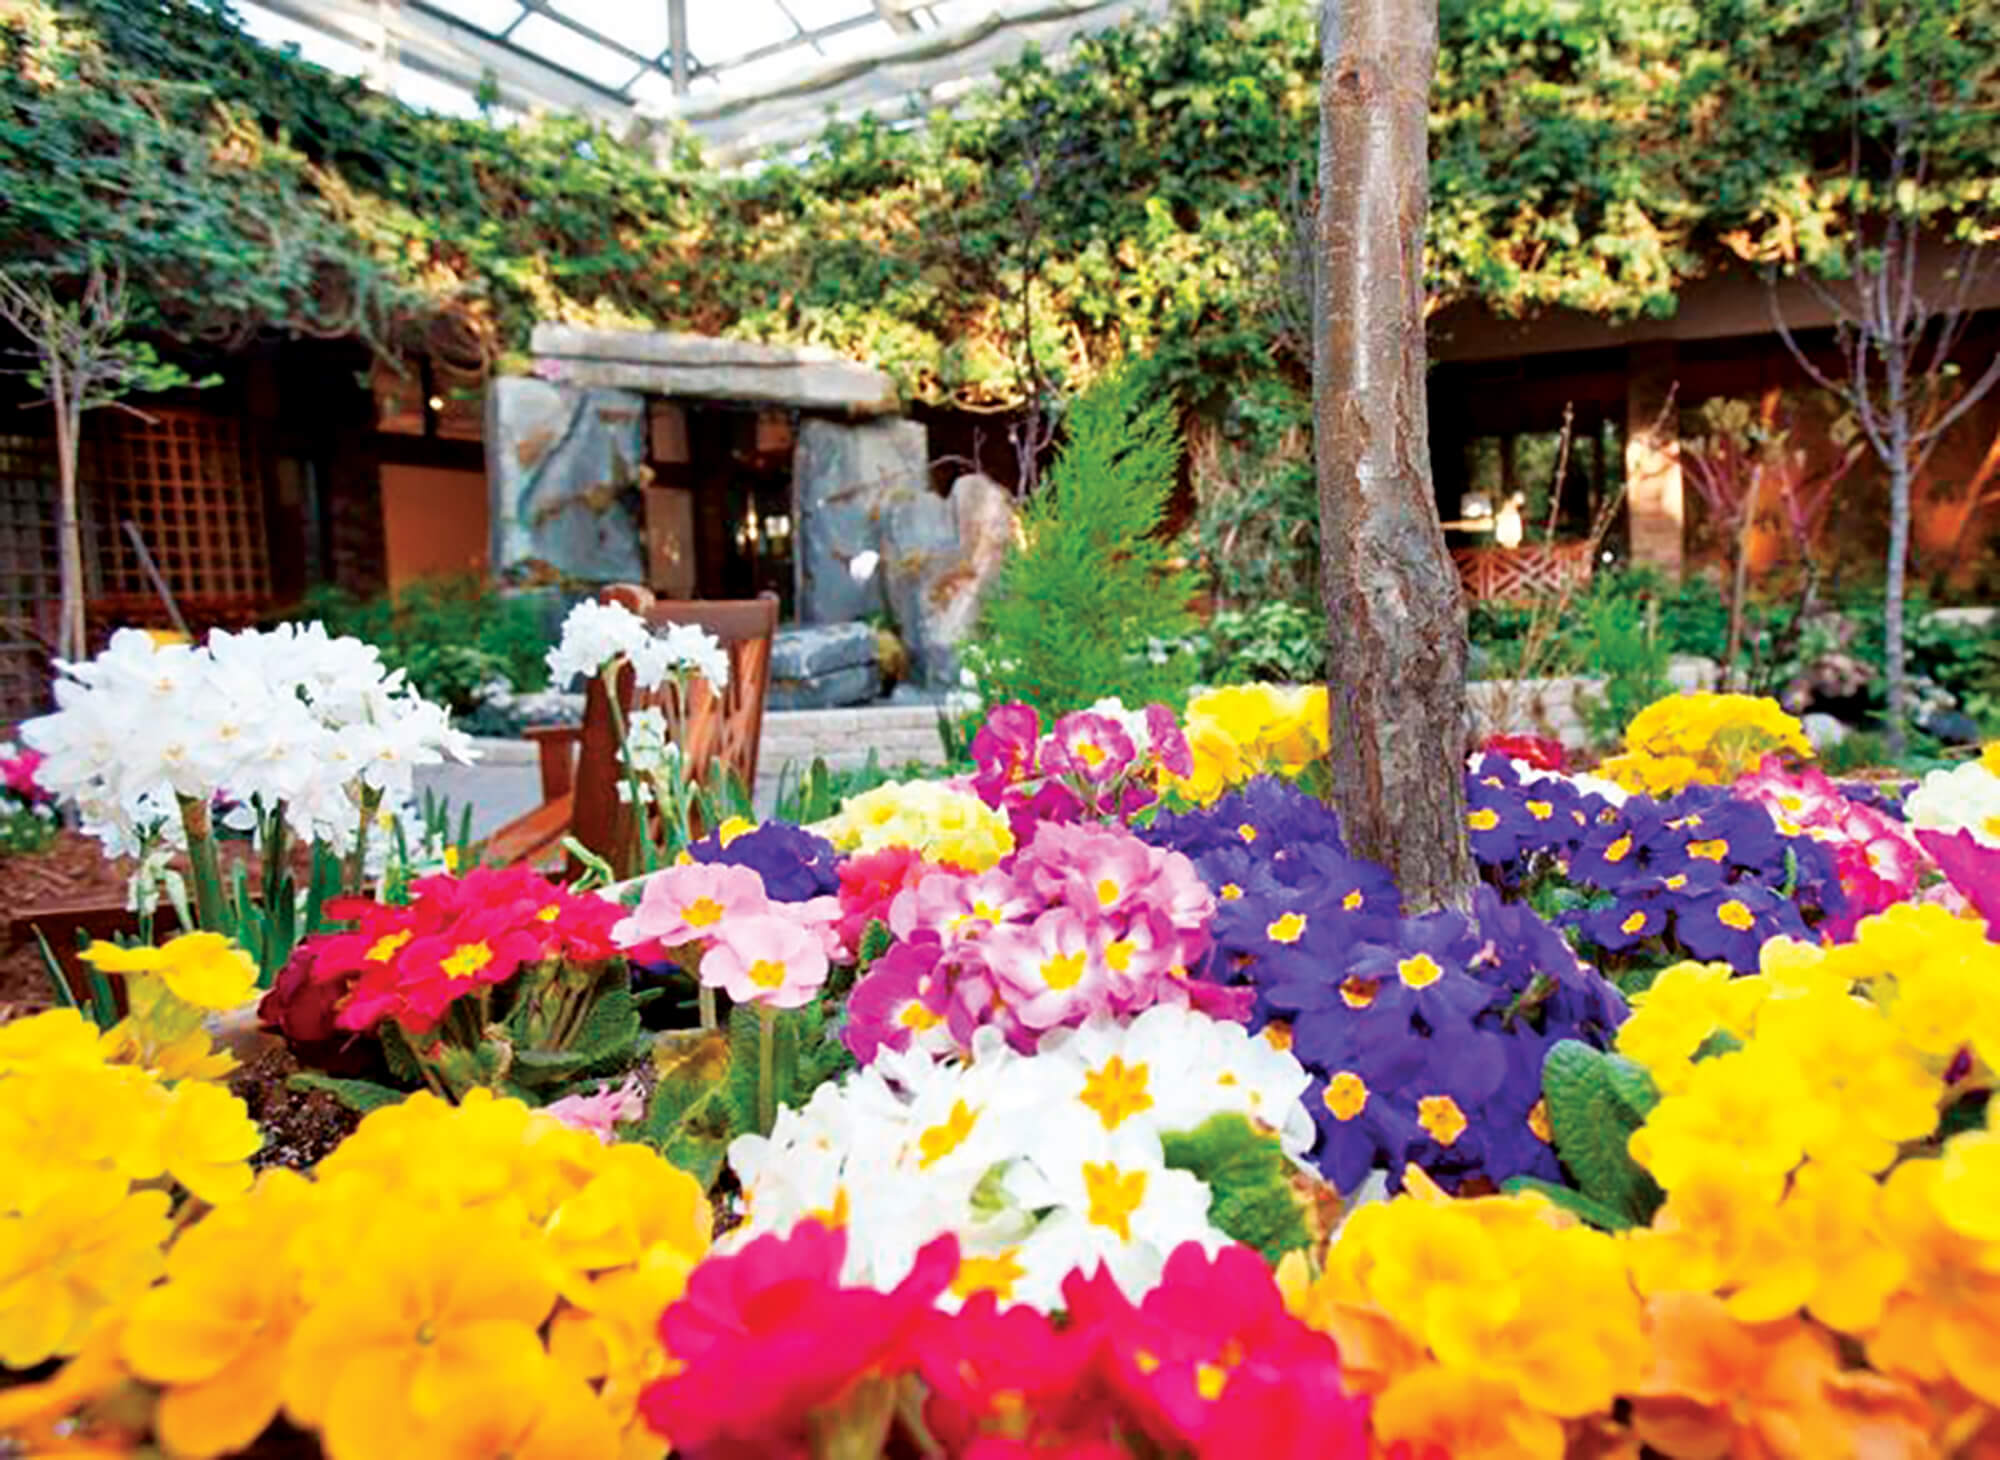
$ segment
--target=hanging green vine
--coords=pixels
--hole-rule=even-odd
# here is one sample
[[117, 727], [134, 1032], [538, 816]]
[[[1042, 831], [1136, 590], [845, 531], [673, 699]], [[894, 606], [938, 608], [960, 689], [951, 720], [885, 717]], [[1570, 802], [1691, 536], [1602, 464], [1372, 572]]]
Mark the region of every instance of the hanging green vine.
[[[633, 145], [577, 120], [546, 118], [511, 127], [422, 115], [240, 36], [222, 8], [180, 0], [11, 0], [0, 8], [0, 239], [8, 266], [75, 275], [90, 252], [115, 254], [147, 292], [153, 327], [173, 339], [227, 343], [264, 330], [350, 334], [489, 364], [521, 349], [535, 319], [618, 322], [830, 346], [889, 368], [911, 398], [999, 408], [1021, 400], [1025, 357], [1056, 381], [1077, 385], [1120, 355], [1150, 355], [1167, 380], [1198, 401], [1301, 366], [1295, 241], [1316, 151], [1318, 60], [1312, 0], [1185, 0], [1166, 24], [1124, 26], [1080, 43], [1056, 66], [1029, 56], [971, 109], [912, 129], [874, 120], [828, 129], [805, 159], [740, 177], [714, 174], [684, 137], [656, 136]], [[1670, 313], [1682, 286], [1733, 256], [1810, 263], [1827, 254], [1848, 212], [1847, 0], [1442, 0], [1442, 62], [1434, 97], [1430, 293], [1435, 306], [1474, 297], [1502, 315], [1561, 305], [1611, 317]], [[1944, 121], [1924, 204], [1944, 228], [1991, 227], [2000, 205], [2000, 6], [1903, 0], [1884, 21], [1925, 26]], [[1879, 80], [1895, 62], [1866, 15], [1862, 75]]]

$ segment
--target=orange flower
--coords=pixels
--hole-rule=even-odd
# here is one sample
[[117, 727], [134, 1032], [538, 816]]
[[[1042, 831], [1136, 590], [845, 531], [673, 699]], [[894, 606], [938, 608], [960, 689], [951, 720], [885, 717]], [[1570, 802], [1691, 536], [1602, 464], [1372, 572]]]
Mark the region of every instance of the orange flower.
[[1937, 1160], [1913, 1160], [1899, 1166], [1884, 1185], [1882, 1223], [1892, 1245], [1903, 1254], [1909, 1267], [1905, 1279], [1867, 1340], [1868, 1359], [1878, 1368], [1931, 1383], [1948, 1376], [1987, 1403], [2000, 1404], [2000, 1271], [1994, 1271], [2000, 1248], [1961, 1235], [1945, 1223], [1936, 1201], [1942, 1167]]
[[1826, 1460], [1855, 1453], [1841, 1389], [1837, 1344], [1828, 1332], [1797, 1318], [1755, 1326], [1732, 1319], [1724, 1302], [1710, 1294], [1670, 1293], [1650, 1299], [1647, 1314], [1653, 1349], [1652, 1366], [1635, 1393], [1631, 1422], [1641, 1442], [1663, 1453], [1681, 1457], [1729, 1457], [1733, 1460], [1777, 1460], [1811, 1455]]

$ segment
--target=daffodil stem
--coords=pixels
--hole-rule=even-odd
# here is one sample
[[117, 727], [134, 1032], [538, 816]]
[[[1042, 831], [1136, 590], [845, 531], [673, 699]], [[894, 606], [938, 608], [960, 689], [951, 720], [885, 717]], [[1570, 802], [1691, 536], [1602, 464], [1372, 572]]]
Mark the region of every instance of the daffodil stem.
[[363, 893], [366, 864], [366, 853], [371, 827], [380, 807], [382, 792], [376, 788], [364, 785], [360, 801], [360, 820], [355, 842], [349, 852], [343, 878], [343, 884], [350, 895], [358, 896]]
[[775, 1065], [775, 1032], [778, 1010], [769, 1004], [758, 1004], [759, 1028], [758, 1123], [759, 1133], [769, 1135], [774, 1126], [776, 1108]]
[[182, 821], [186, 834], [194, 891], [197, 920], [203, 930], [229, 934], [222, 890], [219, 856], [213, 832], [208, 802], [198, 797], [180, 796], [179, 802]]
[[[600, 675], [619, 748], [631, 815], [634, 850], [640, 870], [648, 874], [657, 869], [658, 863], [651, 833], [651, 823], [639, 776], [633, 764], [633, 754], [621, 692], [621, 671], [627, 667], [627, 661], [621, 656], [602, 668]], [[631, 863], [623, 861], [622, 848], [613, 860], [621, 875], [631, 875]]]

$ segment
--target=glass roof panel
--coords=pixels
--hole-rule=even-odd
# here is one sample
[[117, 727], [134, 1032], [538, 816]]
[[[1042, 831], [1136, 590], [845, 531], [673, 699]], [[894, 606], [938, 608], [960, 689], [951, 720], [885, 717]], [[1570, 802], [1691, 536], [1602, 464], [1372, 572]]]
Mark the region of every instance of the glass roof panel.
[[770, 46], [798, 38], [799, 29], [773, 0], [729, 0], [725, 3], [696, 4], [688, 7], [689, 50], [708, 65], [719, 65]]
[[515, 0], [428, 0], [429, 6], [496, 36], [521, 17], [524, 7]]
[[796, 148], [816, 133], [831, 115], [903, 117], [908, 97], [935, 107], [980, 85], [1031, 42], [1054, 54], [1078, 34], [1165, 9], [1171, 0], [687, 0], [688, 95], [675, 96], [671, 78], [669, 0], [356, 0], [240, 0], [237, 10], [248, 33], [270, 44], [295, 44], [305, 59], [340, 73], [372, 77], [415, 106], [455, 114], [468, 113], [486, 76], [497, 84], [502, 118], [541, 109], [579, 112], [636, 137], [658, 120], [679, 118], [704, 140], [720, 166], [744, 162], [762, 147]]
[[[550, 8], [630, 50], [650, 58], [660, 57], [669, 48], [669, 21], [665, 0], [551, 0]], [[698, 1], [688, 7], [691, 12], [702, 8]]]
[[512, 43], [534, 55], [610, 89], [621, 88], [634, 79], [640, 68], [638, 63], [545, 15], [529, 14], [514, 30], [509, 38]]

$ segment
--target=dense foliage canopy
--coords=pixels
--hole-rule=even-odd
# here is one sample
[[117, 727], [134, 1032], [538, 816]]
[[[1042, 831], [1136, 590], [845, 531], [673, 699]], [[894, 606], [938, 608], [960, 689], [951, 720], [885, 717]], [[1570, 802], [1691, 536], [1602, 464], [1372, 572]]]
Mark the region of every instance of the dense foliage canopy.
[[[535, 318], [597, 319], [827, 345], [881, 362], [915, 399], [1004, 406], [1040, 375], [1077, 382], [1120, 354], [1153, 354], [1174, 382], [1203, 395], [1303, 363], [1297, 239], [1316, 137], [1318, 65], [1310, 0], [1185, 0], [1167, 25], [1122, 27], [1082, 43], [1055, 66], [1030, 56], [970, 109], [917, 128], [881, 119], [829, 129], [806, 157], [729, 177], [708, 170], [685, 138], [657, 135], [636, 146], [561, 117], [510, 127], [423, 115], [241, 37], [222, 9], [186, 0], [12, 0], [0, 9], [0, 246], [7, 261], [74, 273], [89, 250], [107, 251], [148, 288], [157, 323], [170, 337], [228, 340], [270, 328], [396, 339], [421, 326], [434, 352], [489, 362], [521, 347]], [[1924, 205], [1949, 227], [1989, 226], [2000, 205], [2000, 5], [1923, 0], [1874, 5], [1850, 48], [1847, 0], [1442, 0], [1443, 50], [1433, 109], [1432, 303], [1476, 298], [1503, 314], [1559, 304], [1609, 316], [1671, 312], [1680, 286], [1732, 256], [1805, 263], [1826, 255], [1847, 214], [1851, 71], [1883, 89], [1916, 47], [1942, 118]]]

